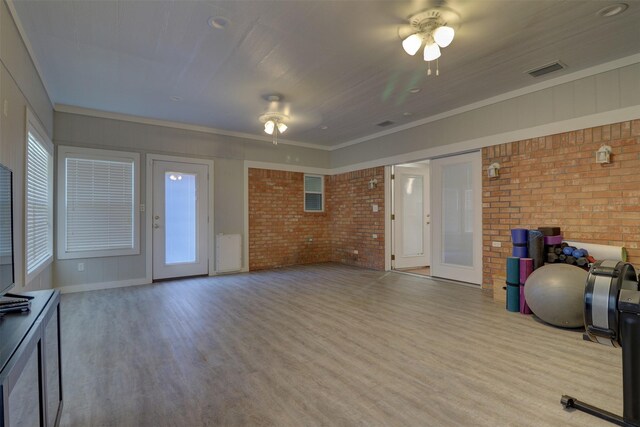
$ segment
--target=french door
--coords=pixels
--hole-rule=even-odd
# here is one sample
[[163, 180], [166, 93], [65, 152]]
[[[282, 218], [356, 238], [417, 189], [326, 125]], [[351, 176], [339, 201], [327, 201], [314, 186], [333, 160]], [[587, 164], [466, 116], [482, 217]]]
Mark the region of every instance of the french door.
[[208, 165], [158, 160], [153, 160], [153, 208], [152, 217], [153, 279], [159, 279], [208, 274], [208, 203]]
[[466, 154], [432, 160], [430, 164], [432, 185], [431, 200], [433, 221], [432, 236], [432, 256], [431, 275], [476, 284], [482, 284], [482, 206], [481, 202], [482, 168], [480, 151]]
[[410, 166], [394, 166], [394, 203], [393, 240], [394, 268], [402, 268], [425, 267], [430, 265], [429, 253], [430, 245], [429, 183], [429, 168], [427, 164], [417, 164]]

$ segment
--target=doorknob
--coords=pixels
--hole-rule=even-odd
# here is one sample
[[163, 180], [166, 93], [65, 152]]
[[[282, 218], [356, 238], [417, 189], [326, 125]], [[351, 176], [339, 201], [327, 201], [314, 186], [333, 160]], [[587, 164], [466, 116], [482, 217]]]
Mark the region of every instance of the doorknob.
[[152, 226], [156, 229], [158, 229], [160, 227], [159, 224], [156, 223]]
[[156, 220], [158, 220], [160, 217], [157, 215], [155, 215], [154, 218]]

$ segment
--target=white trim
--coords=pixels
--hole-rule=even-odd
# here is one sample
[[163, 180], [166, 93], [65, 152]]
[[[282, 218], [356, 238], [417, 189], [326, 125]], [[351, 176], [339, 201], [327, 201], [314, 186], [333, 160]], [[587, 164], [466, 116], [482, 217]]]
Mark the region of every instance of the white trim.
[[241, 272], [249, 272], [249, 192], [248, 171], [251, 166], [254, 162], [246, 161], [244, 163], [244, 171], [243, 175], [244, 183], [244, 192], [243, 196], [244, 202], [243, 210], [244, 218], [243, 249], [243, 256], [242, 267]]
[[81, 292], [117, 288], [152, 284], [145, 278], [141, 278], [137, 279], [132, 279], [117, 281], [82, 284], [56, 287], [54, 288], [58, 290], [63, 294]]
[[11, 16], [16, 26], [20, 36], [27, 50], [29, 56], [34, 66], [42, 84], [49, 99], [49, 103], [53, 106], [53, 98], [49, 89], [49, 86], [44, 78], [44, 74], [35, 54], [32, 46], [27, 36], [22, 23], [16, 10], [15, 5], [13, 0], [5, 0]]
[[512, 131], [439, 146], [359, 163], [330, 169], [330, 174], [340, 174], [375, 167], [413, 162], [421, 160], [452, 155], [478, 150], [485, 147], [532, 138], [590, 128], [625, 121], [638, 119], [640, 115], [640, 105], [624, 108], [541, 125], [529, 128]]
[[[252, 140], [256, 141], [272, 143], [272, 138], [248, 133], [229, 131], [206, 126], [178, 122], [151, 118], [120, 113], [99, 110], [61, 104], [55, 104], [54, 109], [57, 112], [88, 116], [92, 117], [123, 121], [141, 124], [151, 125], [198, 132], [227, 136]], [[332, 148], [322, 145], [283, 139], [278, 139], [279, 144], [289, 145], [326, 151], [330, 151]]]
[[392, 269], [391, 260], [391, 255], [392, 251], [391, 244], [391, 213], [392, 211], [391, 206], [392, 202], [391, 181], [391, 172], [392, 166], [384, 166], [385, 206], [384, 212], [385, 218], [385, 230], [384, 234], [385, 240], [385, 244], [384, 267], [385, 271], [389, 271]]
[[[141, 184], [140, 161], [141, 153], [70, 146], [58, 146], [57, 167], [57, 221], [56, 225], [57, 233], [57, 259], [72, 259], [117, 256], [139, 255], [141, 246], [140, 239], [140, 192]], [[133, 228], [134, 234], [133, 247], [129, 249], [95, 250], [67, 253], [65, 249], [66, 243], [66, 206], [65, 196], [66, 190], [66, 174], [65, 161], [71, 154], [79, 158], [97, 159], [95, 158], [120, 159], [133, 162]]]
[[330, 151], [341, 149], [367, 141], [423, 125], [497, 103], [542, 90], [580, 79], [638, 63], [640, 60], [640, 54], [636, 54], [598, 65], [528, 86], [511, 91], [454, 109], [409, 123], [336, 145], [330, 147]]
[[145, 220], [146, 224], [145, 229], [146, 236], [145, 237], [146, 269], [147, 273], [146, 277], [149, 282], [153, 282], [153, 241], [152, 237], [153, 207], [153, 161], [160, 161], [177, 162], [182, 163], [204, 165], [208, 166], [208, 191], [209, 203], [207, 215], [209, 219], [208, 224], [208, 275], [213, 277], [216, 273], [215, 266], [215, 228], [214, 193], [214, 160], [179, 156], [175, 156], [155, 154], [146, 154], [145, 163], [146, 170], [145, 195]]

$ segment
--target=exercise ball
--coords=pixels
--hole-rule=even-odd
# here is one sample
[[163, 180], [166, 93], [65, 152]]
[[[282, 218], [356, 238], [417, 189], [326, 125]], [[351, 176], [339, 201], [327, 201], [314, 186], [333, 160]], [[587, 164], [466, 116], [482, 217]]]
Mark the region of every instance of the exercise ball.
[[565, 264], [550, 264], [537, 269], [527, 278], [524, 289], [526, 301], [535, 315], [545, 322], [557, 326], [567, 328], [576, 328], [584, 325], [583, 317], [584, 293], [588, 272], [578, 267]]

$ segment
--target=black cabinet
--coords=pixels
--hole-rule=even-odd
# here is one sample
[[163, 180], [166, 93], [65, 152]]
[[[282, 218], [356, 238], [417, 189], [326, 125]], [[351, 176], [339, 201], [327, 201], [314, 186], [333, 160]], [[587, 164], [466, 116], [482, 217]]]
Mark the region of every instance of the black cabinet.
[[28, 293], [34, 297], [30, 312], [19, 314], [8, 314], [0, 319], [0, 394], [3, 398], [0, 402], [0, 427], [52, 427], [58, 425], [62, 408], [62, 380], [60, 326], [60, 296], [58, 291], [47, 290]]

